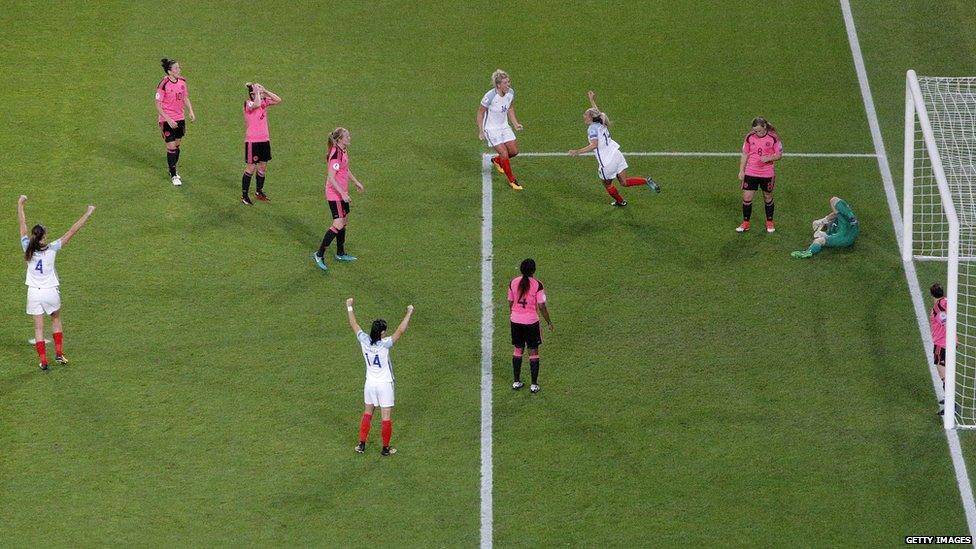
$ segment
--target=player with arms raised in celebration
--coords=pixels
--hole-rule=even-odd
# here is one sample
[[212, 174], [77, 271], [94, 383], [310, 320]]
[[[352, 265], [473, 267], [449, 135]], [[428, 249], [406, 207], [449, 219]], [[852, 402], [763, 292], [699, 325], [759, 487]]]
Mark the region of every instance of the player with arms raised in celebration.
[[783, 147], [775, 128], [762, 117], [757, 117], [752, 121], [751, 130], [744, 139], [738, 177], [740, 181], [743, 194], [742, 202], [743, 222], [736, 228], [736, 232], [745, 232], [749, 230], [754, 195], [757, 189], [762, 189], [765, 203], [766, 229], [770, 234], [775, 231], [773, 218], [774, 210], [773, 190], [775, 183], [775, 172], [774, 163], [782, 157]]
[[551, 332], [555, 330], [546, 305], [546, 297], [542, 283], [534, 277], [536, 265], [532, 258], [523, 260], [520, 266], [521, 276], [513, 278], [508, 287], [508, 301], [510, 306], [511, 336], [514, 349], [512, 358], [514, 380], [512, 388], [518, 390], [524, 386], [521, 380], [521, 369], [524, 350], [528, 346], [531, 372], [531, 384], [530, 391], [534, 394], [539, 392], [538, 378], [540, 363], [539, 350], [542, 340], [541, 328], [538, 314], [540, 310]]
[[356, 257], [345, 253], [345, 246], [346, 229], [351, 200], [348, 190], [348, 182], [351, 178], [359, 193], [364, 192], [364, 187], [348, 168], [348, 161], [347, 148], [351, 140], [350, 132], [346, 128], [338, 127], [328, 137], [329, 146], [327, 155], [328, 171], [325, 186], [325, 196], [330, 208], [333, 220], [332, 224], [326, 233], [317, 252], [313, 253], [313, 259], [318, 267], [323, 270], [328, 270], [324, 260], [325, 251], [332, 241], [336, 240], [337, 248], [335, 258], [339, 261], [356, 261]]
[[389, 351], [406, 331], [414, 309], [413, 305], [408, 305], [404, 317], [391, 337], [386, 335], [387, 324], [385, 320], [379, 319], [372, 321], [370, 334], [366, 334], [357, 323], [353, 307], [353, 297], [346, 300], [348, 320], [352, 329], [361, 345], [366, 367], [366, 375], [364, 389], [365, 410], [361, 419], [359, 443], [354, 449], [359, 453], [364, 453], [371, 425], [373, 411], [378, 406], [381, 410], [382, 423], [381, 427], [382, 445], [381, 456], [388, 456], [396, 453], [396, 449], [390, 446], [392, 431], [392, 413], [394, 405], [394, 391], [395, 379]]
[[614, 200], [611, 205], [617, 207], [622, 207], [628, 205], [614, 185], [615, 178], [625, 186], [633, 186], [644, 185], [656, 192], [661, 192], [658, 184], [648, 177], [638, 177], [628, 178], [626, 172], [628, 165], [621, 151], [618, 143], [612, 139], [608, 128], [609, 122], [608, 116], [597, 107], [594, 91], [587, 91], [591, 107], [584, 112], [583, 119], [588, 128], [587, 132], [590, 143], [584, 148], [567, 151], [570, 156], [577, 156], [594, 151], [598, 162], [598, 175], [608, 193]]
[[263, 191], [268, 161], [272, 158], [267, 115], [268, 107], [279, 104], [282, 100], [278, 96], [258, 83], [247, 83], [248, 99], [244, 102], [243, 113], [245, 124], [245, 167], [242, 179], [242, 203], [246, 205], [253, 205], [249, 195], [249, 190], [252, 176], [257, 170], [256, 189], [256, 199], [270, 203], [270, 199]]
[[61, 238], [49, 243], [46, 239], [47, 231], [43, 225], [37, 224], [28, 232], [24, 203], [28, 200], [26, 196], [20, 195], [18, 202], [18, 216], [22, 249], [27, 263], [26, 285], [28, 286], [27, 308], [26, 312], [33, 317], [35, 330], [35, 345], [40, 361], [40, 367], [43, 371], [48, 369], [44, 335], [44, 315], [50, 315], [57, 362], [64, 364], [68, 362], [63, 351], [63, 331], [61, 319], [61, 304], [58, 276], [55, 267], [56, 254], [88, 220], [96, 208], [90, 205], [84, 213]]
[[795, 251], [791, 253], [791, 257], [804, 259], [809, 258], [818, 253], [825, 247], [834, 248], [852, 247], [859, 233], [859, 224], [857, 218], [847, 202], [837, 197], [831, 197], [830, 202], [832, 212], [823, 218], [813, 221], [814, 232], [813, 241], [806, 250]]
[[479, 132], [479, 139], [484, 141], [496, 151], [497, 155], [491, 159], [497, 170], [505, 175], [511, 188], [517, 191], [524, 189], [519, 184], [513, 173], [509, 160], [519, 153], [517, 139], [509, 123], [519, 132], [524, 128], [517, 119], [513, 104], [516, 95], [511, 87], [509, 75], [499, 68], [492, 75], [493, 88], [484, 95], [477, 113], [477, 124]]
[[166, 75], [157, 86], [155, 97], [159, 125], [166, 145], [169, 174], [173, 185], [182, 186], [182, 181], [177, 172], [177, 164], [179, 159], [181, 141], [185, 134], [185, 126], [184, 105], [189, 112], [190, 120], [195, 122], [195, 114], [189, 98], [185, 79], [181, 75], [181, 68], [179, 62], [164, 57], [160, 62]]

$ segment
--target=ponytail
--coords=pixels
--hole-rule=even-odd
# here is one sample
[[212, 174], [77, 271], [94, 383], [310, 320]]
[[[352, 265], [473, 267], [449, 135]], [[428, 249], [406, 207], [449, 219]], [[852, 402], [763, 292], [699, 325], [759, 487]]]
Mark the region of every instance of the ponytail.
[[344, 134], [348, 134], [349, 132], [346, 128], [342, 127], [337, 127], [329, 134], [328, 139], [328, 146], [330, 153], [333, 148], [337, 148], [339, 146], [337, 144]]
[[163, 70], [167, 75], [172, 67], [176, 62], [175, 60], [167, 58], [162, 58], [160, 61]]
[[377, 341], [381, 340], [382, 334], [387, 328], [387, 324], [385, 320], [381, 319], [373, 320], [369, 336], [371, 345], [375, 345]]
[[609, 128], [610, 122], [607, 114], [594, 107], [594, 108], [587, 109], [586, 114], [588, 114], [593, 121], [593, 122], [601, 124]]
[[27, 248], [25, 251], [25, 261], [30, 261], [35, 253], [42, 250], [47, 247], [42, 245], [42, 241], [46, 234], [46, 228], [39, 224], [32, 228], [30, 237]]
[[527, 258], [520, 264], [520, 270], [522, 276], [519, 282], [518, 289], [517, 301], [521, 300], [524, 295], [531, 288], [531, 278], [534, 274], [536, 269], [536, 265], [533, 259]]

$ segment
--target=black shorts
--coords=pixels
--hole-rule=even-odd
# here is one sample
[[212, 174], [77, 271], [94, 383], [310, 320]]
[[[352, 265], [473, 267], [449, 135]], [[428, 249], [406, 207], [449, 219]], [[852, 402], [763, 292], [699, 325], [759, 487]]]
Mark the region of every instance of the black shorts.
[[168, 123], [164, 121], [159, 123], [160, 128], [164, 141], [168, 143], [184, 137], [185, 133], [185, 120], [178, 120], [176, 128], [171, 128]]
[[244, 160], [246, 164], [262, 162], [266, 162], [272, 159], [271, 152], [271, 145], [269, 140], [264, 142], [245, 142]]
[[328, 201], [332, 216], [333, 219], [343, 218], [347, 217], [350, 210], [350, 203], [345, 201], [332, 201]]
[[946, 352], [945, 348], [934, 344], [933, 349], [933, 359], [935, 365], [945, 366], [945, 360]]
[[748, 175], [745, 175], [742, 184], [742, 189], [745, 190], [754, 191], [761, 188], [764, 192], [769, 193], [773, 192], [773, 190], [775, 183], [775, 177], [760, 177]]
[[538, 348], [542, 341], [540, 322], [538, 321], [532, 324], [522, 324], [511, 322], [511, 336], [513, 346], [520, 348], [525, 347], [534, 348]]

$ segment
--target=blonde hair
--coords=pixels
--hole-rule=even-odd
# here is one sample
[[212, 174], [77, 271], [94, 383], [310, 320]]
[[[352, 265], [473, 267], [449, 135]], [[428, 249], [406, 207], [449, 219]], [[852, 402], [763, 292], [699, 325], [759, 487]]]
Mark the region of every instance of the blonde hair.
[[586, 110], [585, 113], [589, 115], [594, 122], [600, 123], [608, 127], [610, 123], [609, 119], [606, 113], [601, 111], [594, 107]]
[[337, 147], [337, 144], [344, 134], [348, 134], [350, 131], [343, 127], [337, 127], [329, 134], [328, 139], [328, 143], [330, 151], [333, 147]]
[[492, 81], [494, 87], [497, 87], [502, 81], [506, 79], [510, 79], [509, 75], [503, 69], [498, 69], [493, 72], [491, 77]]

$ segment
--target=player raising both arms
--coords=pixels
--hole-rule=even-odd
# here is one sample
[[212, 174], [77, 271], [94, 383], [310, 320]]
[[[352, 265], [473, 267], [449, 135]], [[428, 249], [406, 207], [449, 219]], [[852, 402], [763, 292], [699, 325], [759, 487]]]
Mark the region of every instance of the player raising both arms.
[[511, 336], [514, 349], [512, 358], [514, 380], [512, 388], [518, 390], [524, 386], [520, 377], [524, 349], [528, 346], [531, 372], [531, 382], [530, 391], [534, 394], [539, 392], [538, 378], [540, 364], [539, 347], [542, 341], [541, 329], [539, 319], [539, 310], [546, 321], [550, 331], [555, 330], [546, 305], [546, 297], [542, 283], [534, 277], [536, 265], [533, 259], [524, 259], [520, 266], [521, 276], [515, 277], [510, 283], [508, 289], [508, 301], [510, 306]]
[[743, 221], [735, 230], [741, 233], [749, 230], [753, 199], [756, 190], [761, 188], [764, 196], [767, 232], [771, 233], [775, 231], [773, 218], [774, 210], [773, 190], [775, 183], [775, 174], [774, 163], [782, 157], [783, 147], [775, 128], [762, 117], [757, 117], [752, 121], [751, 130], [747, 135], [743, 143], [738, 177], [743, 191], [742, 207]]
[[256, 189], [256, 199], [269, 203], [270, 199], [263, 191], [268, 161], [272, 158], [267, 115], [267, 108], [282, 102], [278, 96], [257, 83], [247, 83], [248, 99], [244, 101], [243, 112], [245, 124], [245, 167], [242, 179], [242, 203], [246, 205], [254, 205], [249, 197], [249, 190], [252, 176], [257, 170]]
[[584, 148], [567, 151], [570, 156], [577, 156], [593, 151], [598, 161], [598, 174], [606, 190], [614, 200], [611, 205], [617, 207], [624, 207], [627, 203], [613, 184], [615, 178], [625, 186], [647, 185], [652, 191], [661, 192], [658, 184], [648, 177], [640, 177], [628, 178], [626, 172], [628, 165], [620, 149], [619, 144], [612, 139], [608, 128], [609, 122], [607, 115], [598, 108], [595, 101], [595, 94], [592, 90], [587, 92], [591, 107], [584, 112], [583, 119], [588, 128], [587, 132], [590, 143]]
[[330, 208], [333, 220], [332, 224], [326, 233], [317, 252], [313, 253], [313, 259], [318, 267], [323, 270], [327, 270], [327, 266], [324, 260], [325, 251], [332, 241], [336, 240], [337, 248], [335, 258], [339, 261], [356, 261], [356, 257], [346, 254], [345, 247], [346, 228], [351, 199], [348, 192], [348, 180], [352, 179], [359, 193], [364, 192], [364, 187], [348, 168], [348, 161], [347, 148], [351, 140], [350, 132], [346, 128], [339, 127], [332, 131], [328, 138], [328, 150], [327, 157], [328, 171], [325, 186], [325, 196]]
[[49, 243], [46, 239], [47, 231], [43, 225], [37, 224], [28, 232], [24, 203], [28, 200], [26, 196], [20, 195], [18, 202], [18, 216], [22, 249], [27, 265], [26, 284], [28, 288], [26, 313], [33, 317], [35, 330], [35, 345], [40, 361], [40, 367], [43, 371], [48, 369], [44, 335], [44, 315], [50, 315], [57, 362], [66, 365], [68, 361], [63, 352], [63, 332], [61, 320], [61, 304], [58, 276], [55, 267], [56, 254], [88, 220], [96, 208], [90, 205], [82, 216], [61, 238]]
[[492, 160], [497, 170], [505, 175], [511, 188], [517, 191], [524, 189], [519, 184], [513, 173], [509, 160], [519, 153], [517, 139], [509, 123], [519, 132], [524, 128], [517, 120], [513, 104], [515, 96], [514, 90], [510, 86], [510, 78], [505, 71], [498, 69], [492, 75], [493, 88], [484, 95], [477, 113], [477, 124], [479, 132], [479, 139], [484, 141], [496, 151], [497, 155]]
[[185, 134], [185, 126], [184, 105], [189, 112], [190, 120], [195, 122], [195, 114], [189, 98], [185, 79], [181, 75], [181, 68], [179, 62], [164, 57], [160, 63], [166, 75], [158, 84], [155, 95], [156, 107], [159, 115], [158, 122], [167, 148], [167, 163], [172, 183], [175, 187], [182, 185], [182, 181], [177, 172], [177, 164], [179, 159], [181, 141]]
[[812, 224], [814, 229], [813, 241], [807, 250], [794, 251], [790, 255], [795, 258], [809, 258], [821, 251], [823, 247], [839, 248], [852, 246], [859, 233], [859, 226], [857, 218], [847, 202], [837, 197], [831, 197], [830, 202], [832, 212], [822, 219], [815, 220]]
[[387, 323], [384, 319], [373, 320], [370, 333], [366, 334], [357, 323], [353, 307], [353, 297], [346, 300], [348, 320], [352, 329], [360, 343], [366, 365], [366, 374], [364, 388], [364, 397], [365, 407], [360, 426], [359, 443], [354, 449], [359, 453], [364, 453], [371, 425], [372, 413], [376, 407], [380, 407], [382, 420], [381, 435], [383, 444], [380, 456], [388, 456], [396, 453], [396, 449], [390, 446], [392, 431], [392, 412], [394, 405], [394, 395], [395, 377], [389, 355], [390, 350], [407, 329], [414, 310], [413, 305], [408, 305], [404, 317], [392, 336], [386, 336]]

